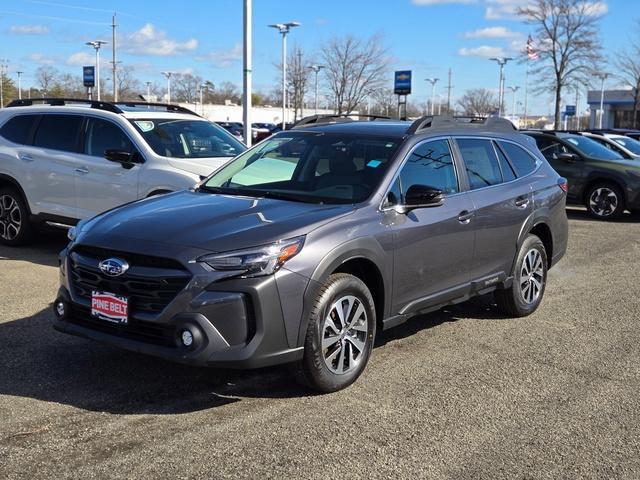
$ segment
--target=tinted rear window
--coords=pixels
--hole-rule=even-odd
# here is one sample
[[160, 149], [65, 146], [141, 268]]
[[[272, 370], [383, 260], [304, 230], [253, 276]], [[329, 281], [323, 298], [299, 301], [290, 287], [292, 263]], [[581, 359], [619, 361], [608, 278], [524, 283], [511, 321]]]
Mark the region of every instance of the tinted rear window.
[[502, 182], [502, 175], [492, 143], [488, 140], [470, 139], [458, 139], [457, 141], [464, 161], [471, 189], [475, 189], [498, 184]]
[[20, 144], [24, 144], [28, 143], [31, 131], [34, 121], [37, 117], [36, 115], [17, 115], [4, 124], [0, 130], [0, 135], [1, 135], [8, 140], [14, 143]]
[[34, 141], [34, 145], [43, 148], [73, 152], [77, 152], [77, 141], [79, 128], [83, 117], [79, 115], [43, 115], [35, 135]]
[[530, 173], [536, 168], [536, 160], [526, 151], [522, 148], [514, 144], [506, 142], [499, 142], [499, 143], [514, 167], [518, 176], [521, 177]]

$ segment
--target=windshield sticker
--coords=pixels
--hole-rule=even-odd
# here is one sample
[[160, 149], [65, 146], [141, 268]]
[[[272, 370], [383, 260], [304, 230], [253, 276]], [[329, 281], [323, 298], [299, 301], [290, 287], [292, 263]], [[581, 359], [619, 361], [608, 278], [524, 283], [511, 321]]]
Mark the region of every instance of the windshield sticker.
[[135, 123], [142, 132], [148, 132], [154, 129], [155, 126], [153, 121], [150, 121], [146, 120], [144, 121], [135, 121]]
[[389, 148], [393, 147], [394, 144], [392, 143], [388, 143], [384, 146], [387, 148]]
[[372, 168], [376, 168], [382, 164], [382, 161], [380, 160], [372, 160], [367, 163], [367, 166]]
[[578, 145], [578, 141], [574, 139], [570, 138], [568, 139], [567, 140], [567, 141], [577, 146]]

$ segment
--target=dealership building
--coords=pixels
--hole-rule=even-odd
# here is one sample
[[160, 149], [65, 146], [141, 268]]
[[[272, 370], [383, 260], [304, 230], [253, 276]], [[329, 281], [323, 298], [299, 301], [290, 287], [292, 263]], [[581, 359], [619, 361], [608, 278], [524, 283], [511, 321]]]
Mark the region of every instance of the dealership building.
[[[602, 128], [633, 128], [633, 107], [634, 105], [633, 90], [630, 89], [626, 90], [604, 90]], [[587, 102], [590, 108], [589, 128], [599, 128], [599, 122], [601, 95], [601, 90], [588, 91]], [[640, 115], [639, 113], [637, 125], [640, 125]]]

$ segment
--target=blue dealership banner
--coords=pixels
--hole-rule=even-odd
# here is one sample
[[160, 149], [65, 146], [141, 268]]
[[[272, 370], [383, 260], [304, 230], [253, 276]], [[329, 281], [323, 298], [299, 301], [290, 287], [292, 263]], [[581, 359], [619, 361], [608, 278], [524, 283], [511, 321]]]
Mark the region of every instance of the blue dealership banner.
[[398, 95], [407, 95], [411, 93], [411, 85], [412, 71], [396, 71], [394, 77], [394, 93]]

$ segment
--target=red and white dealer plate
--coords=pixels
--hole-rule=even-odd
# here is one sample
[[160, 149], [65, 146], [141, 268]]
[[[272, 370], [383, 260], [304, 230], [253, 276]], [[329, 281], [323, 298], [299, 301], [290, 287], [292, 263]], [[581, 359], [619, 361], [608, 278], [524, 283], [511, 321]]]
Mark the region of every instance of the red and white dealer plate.
[[91, 315], [106, 321], [122, 324], [126, 324], [128, 320], [128, 298], [107, 292], [96, 291], [92, 291], [91, 302]]

